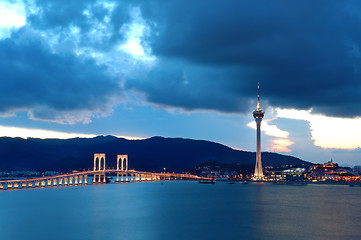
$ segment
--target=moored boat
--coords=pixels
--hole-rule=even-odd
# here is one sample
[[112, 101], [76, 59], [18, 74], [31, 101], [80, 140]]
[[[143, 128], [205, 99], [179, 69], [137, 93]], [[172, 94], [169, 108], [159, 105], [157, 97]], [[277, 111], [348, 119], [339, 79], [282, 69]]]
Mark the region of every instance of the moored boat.
[[206, 184], [214, 184], [215, 182], [215, 180], [208, 180], [203, 179], [199, 180], [199, 183]]

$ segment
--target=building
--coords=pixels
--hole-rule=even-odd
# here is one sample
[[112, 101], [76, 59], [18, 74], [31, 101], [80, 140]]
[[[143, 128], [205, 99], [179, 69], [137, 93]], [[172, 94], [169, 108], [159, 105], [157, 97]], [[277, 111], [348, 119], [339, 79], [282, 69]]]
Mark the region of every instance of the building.
[[262, 181], [264, 180], [263, 169], [262, 171], [261, 152], [261, 129], [260, 131], [261, 126], [261, 122], [264, 116], [264, 113], [260, 107], [259, 90], [259, 83], [258, 86], [258, 92], [257, 97], [258, 95], [257, 107], [255, 111], [253, 112], [253, 116], [255, 119], [257, 126], [257, 148], [256, 159], [255, 170], [253, 180], [258, 181]]

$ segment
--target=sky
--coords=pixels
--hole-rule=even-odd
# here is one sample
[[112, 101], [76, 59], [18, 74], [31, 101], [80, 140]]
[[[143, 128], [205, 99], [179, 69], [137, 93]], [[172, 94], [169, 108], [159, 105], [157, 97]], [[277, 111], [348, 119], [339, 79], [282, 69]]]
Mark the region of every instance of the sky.
[[6, 0], [0, 3], [0, 136], [52, 138], [90, 137], [98, 135], [115, 135], [137, 140], [154, 136], [177, 137], [215, 141], [235, 149], [256, 151], [255, 121], [251, 115], [257, 104], [257, 84], [260, 84], [261, 108], [266, 112], [262, 124], [262, 150], [295, 156], [307, 161], [321, 163], [332, 160], [342, 165], [361, 165], [361, 2], [355, 1], [231, 0], [167, 0], [131, 0], [105, 1], [81, 0], [74, 1]]

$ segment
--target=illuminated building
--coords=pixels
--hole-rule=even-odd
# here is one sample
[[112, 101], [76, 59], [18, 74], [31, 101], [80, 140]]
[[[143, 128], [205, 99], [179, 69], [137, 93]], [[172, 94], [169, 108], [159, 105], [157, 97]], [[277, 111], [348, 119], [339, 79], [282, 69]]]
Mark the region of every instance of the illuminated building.
[[258, 181], [262, 181], [264, 180], [263, 169], [262, 171], [261, 152], [261, 133], [260, 129], [261, 125], [261, 122], [264, 116], [264, 113], [260, 107], [259, 92], [259, 83], [258, 86], [258, 98], [257, 107], [255, 111], [253, 112], [253, 116], [255, 119], [257, 126], [257, 148], [256, 159], [255, 170], [253, 180]]

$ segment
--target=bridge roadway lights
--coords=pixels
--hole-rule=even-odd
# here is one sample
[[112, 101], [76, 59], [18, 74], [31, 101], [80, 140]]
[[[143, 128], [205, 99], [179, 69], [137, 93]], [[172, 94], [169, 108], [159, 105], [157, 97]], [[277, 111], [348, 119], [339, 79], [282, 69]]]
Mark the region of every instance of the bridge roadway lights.
[[[55, 176], [43, 178], [23, 180], [21, 181], [16, 180], [14, 181], [0, 181], [0, 190], [13, 189], [49, 187], [56, 186], [69, 186], [73, 185], [87, 184], [88, 175], [85, 175], [80, 172], [79, 174], [74, 174]], [[163, 179], [175, 179], [175, 180], [184, 178], [189, 179], [194, 179], [198, 180], [198, 177], [190, 175], [185, 176], [180, 174], [171, 174], [159, 173], [161, 174], [148, 173], [142, 174], [138, 172], [132, 171], [128, 172], [128, 155], [118, 155], [117, 160], [117, 169], [115, 170], [117, 174], [116, 182], [128, 182], [155, 181]], [[93, 175], [93, 183], [106, 183], [105, 154], [94, 154], [94, 172], [90, 174]], [[121, 160], [121, 164], [119, 164], [119, 160]], [[119, 169], [119, 165], [121, 165], [121, 169]], [[112, 169], [111, 172], [115, 172]]]

